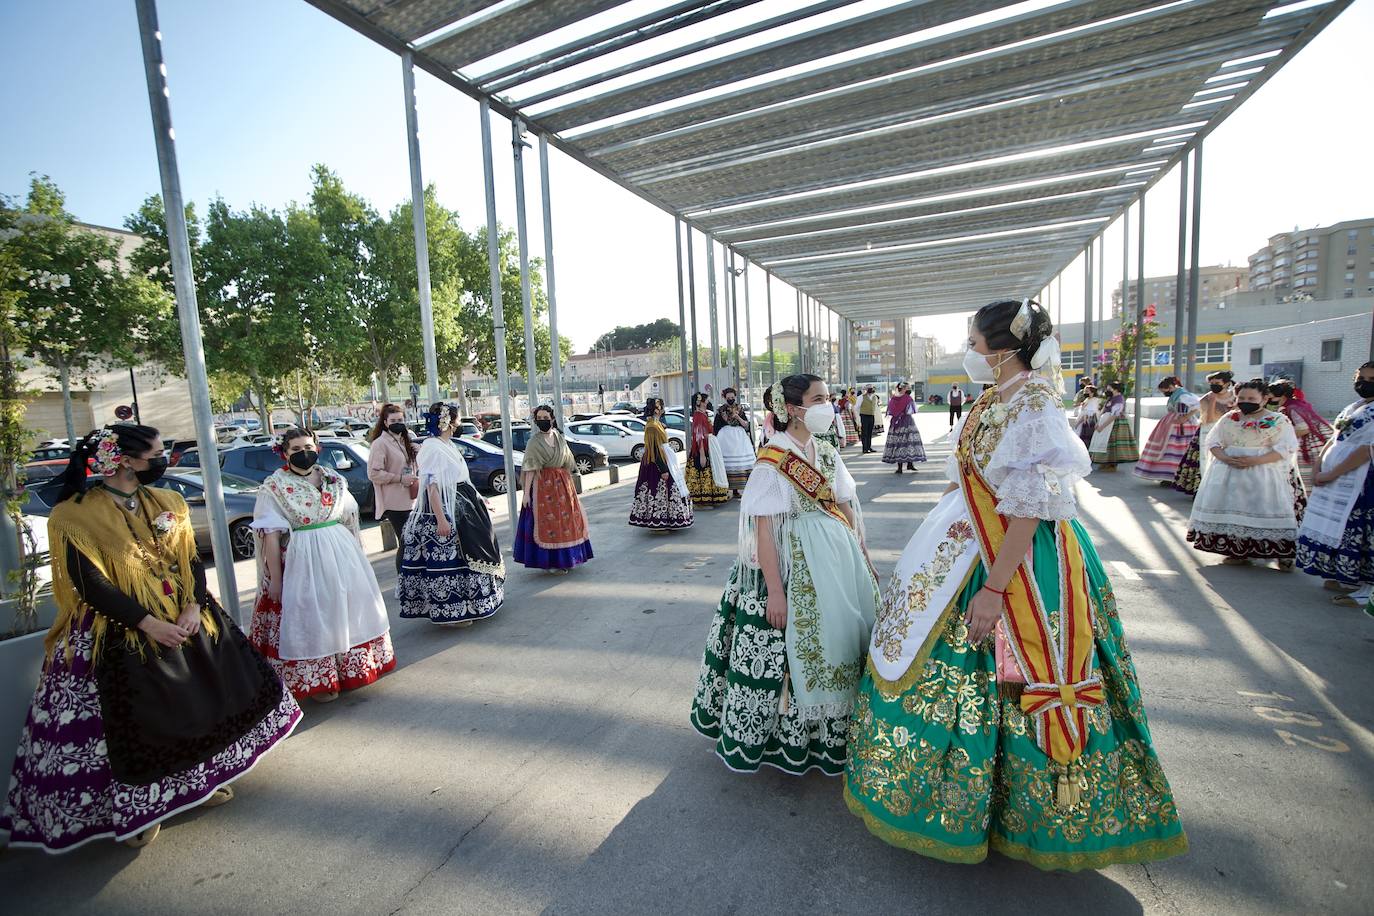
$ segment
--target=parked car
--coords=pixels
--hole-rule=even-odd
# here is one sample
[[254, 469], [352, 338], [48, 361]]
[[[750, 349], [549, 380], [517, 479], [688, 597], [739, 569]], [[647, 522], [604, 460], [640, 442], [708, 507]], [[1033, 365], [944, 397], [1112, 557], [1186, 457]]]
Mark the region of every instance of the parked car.
[[69, 457], [51, 460], [31, 461], [25, 464], [22, 469], [24, 479], [28, 481], [35, 481], [59, 476], [64, 472], [69, 462]]
[[[645, 421], [641, 418], [618, 415], [606, 415], [596, 418], [591, 422], [610, 422], [628, 429], [640, 437], [641, 443], [646, 425]], [[670, 445], [676, 452], [681, 452], [686, 448], [687, 434], [685, 427], [681, 428], [675, 428], [669, 424], [665, 424]]]
[[[602, 446], [570, 438], [566, 438], [580, 474], [588, 474], [598, 468], [605, 467], [608, 463], [608, 453]], [[518, 424], [511, 427], [513, 449], [517, 452], [523, 452], [527, 446], [531, 433], [531, 427], [527, 424]], [[502, 448], [502, 433], [499, 426], [487, 431], [482, 437], [482, 441], [498, 449]]]
[[[371, 516], [373, 504], [372, 486], [367, 476], [368, 447], [364, 444], [342, 439], [325, 439], [320, 442], [320, 464], [335, 469], [347, 480], [349, 490], [357, 501], [364, 519]], [[219, 455], [221, 468], [225, 472], [260, 483], [283, 465], [282, 459], [267, 445], [248, 445], [243, 447], [222, 450]], [[201, 467], [198, 449], [189, 449], [183, 455], [178, 469]]]
[[37, 447], [29, 458], [29, 463], [52, 461], [60, 460], [64, 462], [70, 458], [71, 449], [65, 445], [50, 445]]
[[[256, 481], [222, 472], [221, 481], [232, 552], [236, 560], [251, 559], [255, 552], [255, 543], [251, 526], [259, 487]], [[210, 517], [205, 498], [203, 478], [199, 472], [170, 469], [153, 486], [181, 493], [188, 505], [198, 550], [208, 553], [211, 549]]]
[[626, 401], [622, 401], [614, 404], [607, 413], [623, 413], [636, 414], [642, 411], [642, 405], [636, 405]]
[[644, 447], [642, 433], [637, 434], [625, 426], [610, 420], [591, 420], [567, 424], [567, 433], [580, 440], [598, 445], [605, 449], [611, 458], [630, 458], [637, 461], [642, 458]]
[[365, 440], [373, 425], [365, 421], [351, 417], [341, 417], [329, 422], [324, 428], [341, 431], [346, 430], [349, 437]]
[[[453, 441], [462, 453], [468, 465], [471, 478], [476, 487], [503, 494], [508, 490], [503, 449], [481, 439], [455, 438]], [[519, 475], [524, 457], [517, 452], [514, 456], [515, 472]], [[515, 486], [519, 487], [518, 477]]]

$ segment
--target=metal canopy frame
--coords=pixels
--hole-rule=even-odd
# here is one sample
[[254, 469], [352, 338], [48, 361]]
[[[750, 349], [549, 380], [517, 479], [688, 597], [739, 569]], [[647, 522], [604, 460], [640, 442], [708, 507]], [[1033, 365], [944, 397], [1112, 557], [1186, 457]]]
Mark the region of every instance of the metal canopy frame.
[[791, 286], [844, 321], [966, 311], [1000, 295], [1036, 295], [1347, 6], [1351, 0], [1288, 4], [1264, 0], [1075, 0], [1005, 16], [1013, 4], [991, 0], [905, 0], [876, 11], [850, 14], [851, 0], [820, 0], [767, 18], [754, 0], [665, 0], [656, 11], [615, 18], [624, 0], [306, 0], [316, 7], [511, 120], [578, 161], [676, 217], [731, 257]]

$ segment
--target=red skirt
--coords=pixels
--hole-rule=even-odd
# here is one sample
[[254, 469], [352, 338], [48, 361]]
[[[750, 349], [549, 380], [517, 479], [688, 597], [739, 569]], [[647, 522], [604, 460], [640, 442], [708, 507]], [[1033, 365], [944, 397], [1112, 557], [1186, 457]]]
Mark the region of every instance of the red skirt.
[[352, 647], [345, 652], [314, 659], [280, 660], [278, 653], [282, 607], [264, 591], [260, 593], [252, 617], [249, 639], [254, 648], [268, 659], [294, 697], [301, 698], [349, 690], [371, 684], [395, 667], [396, 659], [388, 632], [368, 642]]

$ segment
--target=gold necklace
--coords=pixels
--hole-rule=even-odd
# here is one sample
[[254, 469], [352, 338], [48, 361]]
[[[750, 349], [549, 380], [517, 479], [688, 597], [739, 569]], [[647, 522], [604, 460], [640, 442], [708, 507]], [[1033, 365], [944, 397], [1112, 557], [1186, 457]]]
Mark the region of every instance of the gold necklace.
[[163, 594], [170, 597], [177, 593], [170, 578], [180, 573], [179, 563], [166, 557], [166, 547], [156, 533], [156, 528], [145, 518], [153, 537], [154, 553], [150, 554], [126, 514], [120, 513], [125, 523], [136, 551], [146, 567], [156, 575], [161, 570], [160, 578]]

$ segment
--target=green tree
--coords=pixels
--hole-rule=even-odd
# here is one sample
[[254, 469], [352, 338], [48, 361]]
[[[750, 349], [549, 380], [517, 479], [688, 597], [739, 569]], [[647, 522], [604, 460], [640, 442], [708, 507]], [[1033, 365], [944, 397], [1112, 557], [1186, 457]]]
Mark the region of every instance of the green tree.
[[231, 371], [245, 376], [264, 429], [271, 429], [270, 404], [281, 395], [284, 382], [295, 371], [318, 374], [338, 368], [329, 335], [340, 320], [339, 302], [344, 299], [324, 245], [318, 221], [309, 212], [293, 206], [282, 213], [255, 206], [244, 212], [233, 212], [221, 198], [209, 206], [201, 260], [199, 295], [208, 366], [215, 372]]
[[153, 317], [168, 312], [164, 294], [145, 277], [126, 274], [121, 270], [119, 245], [113, 237], [82, 228], [66, 210], [62, 192], [45, 176], [33, 176], [26, 202], [22, 207], [0, 199], [0, 228], [14, 232], [8, 241], [24, 280], [8, 279], [9, 285], [35, 278], [65, 278], [62, 284], [44, 282], [26, 289], [23, 308], [27, 325], [23, 351], [53, 372], [61, 386], [68, 437], [77, 435], [71, 405], [72, 381], [85, 379], [89, 372], [103, 365], [132, 365], [147, 359]]
[[653, 348], [663, 343], [680, 337], [681, 329], [677, 323], [665, 318], [636, 326], [616, 326], [613, 330], [601, 335], [593, 345], [593, 349], [610, 349], [621, 350], [647, 348]]
[[[1123, 395], [1130, 398], [1134, 393], [1136, 365], [1135, 357], [1137, 324], [1123, 316], [1121, 326], [1105, 347], [1105, 360], [1102, 370], [1102, 381], [1114, 383]], [[1155, 320], [1156, 308], [1152, 305], [1145, 309], [1141, 338], [1141, 352], [1145, 365], [1149, 365], [1158, 339], [1158, 325]]]

